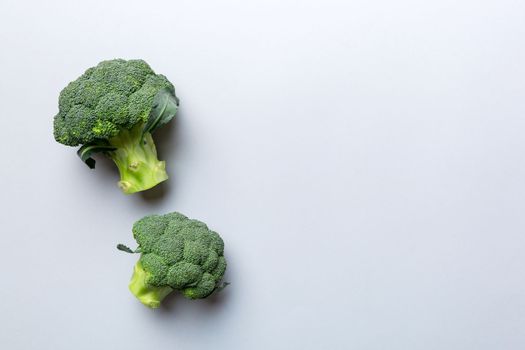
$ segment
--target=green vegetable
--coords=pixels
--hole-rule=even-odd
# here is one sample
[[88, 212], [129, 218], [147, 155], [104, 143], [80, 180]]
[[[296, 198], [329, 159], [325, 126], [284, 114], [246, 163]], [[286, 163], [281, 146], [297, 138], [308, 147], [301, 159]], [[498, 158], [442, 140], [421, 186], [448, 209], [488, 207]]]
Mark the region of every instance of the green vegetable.
[[138, 220], [133, 227], [133, 234], [138, 244], [138, 248], [134, 251], [127, 247], [119, 244], [116, 248], [131, 253], [140, 252], [141, 256], [135, 266], [129, 289], [143, 304], [152, 308], [157, 308], [163, 299], [174, 290], [180, 290], [185, 297], [192, 299], [204, 298], [227, 285], [221, 283], [226, 267], [226, 261], [223, 255], [224, 247], [223, 241], [217, 233], [208, 229], [204, 223], [196, 220], [192, 220], [177, 212], [164, 215], [151, 215]]
[[144, 60], [131, 60], [115, 59], [101, 62], [96, 66], [88, 69], [85, 73], [62, 90], [59, 99], [59, 111], [54, 120], [54, 137], [57, 142], [70, 146], [83, 145], [77, 152], [80, 158], [91, 168], [95, 168], [95, 160], [91, 157], [95, 153], [103, 153], [113, 160], [119, 169], [120, 175], [119, 187], [126, 193], [133, 193], [151, 188], [168, 178], [165, 168], [165, 161], [158, 161], [156, 148], [151, 133], [171, 120], [176, 114], [179, 102], [172, 84], [163, 75], [155, 74]]

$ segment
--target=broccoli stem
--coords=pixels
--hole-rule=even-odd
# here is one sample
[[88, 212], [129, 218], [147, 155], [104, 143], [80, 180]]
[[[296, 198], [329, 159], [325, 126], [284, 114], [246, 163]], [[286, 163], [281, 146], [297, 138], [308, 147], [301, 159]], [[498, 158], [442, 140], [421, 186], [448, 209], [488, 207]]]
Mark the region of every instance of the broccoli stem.
[[174, 290], [169, 287], [158, 287], [148, 286], [146, 283], [147, 272], [143, 268], [139, 261], [137, 262], [134, 268], [134, 270], [129, 286], [129, 290], [138, 298], [140, 302], [147, 306], [151, 308], [158, 308], [162, 300], [169, 294]]
[[121, 130], [118, 135], [109, 140], [110, 145], [117, 149], [106, 153], [114, 161], [119, 170], [121, 178], [118, 185], [124, 193], [129, 194], [149, 189], [166, 180], [168, 176], [165, 170], [165, 161], [158, 161], [156, 148], [150, 132], [146, 132], [142, 140], [142, 123], [129, 130]]

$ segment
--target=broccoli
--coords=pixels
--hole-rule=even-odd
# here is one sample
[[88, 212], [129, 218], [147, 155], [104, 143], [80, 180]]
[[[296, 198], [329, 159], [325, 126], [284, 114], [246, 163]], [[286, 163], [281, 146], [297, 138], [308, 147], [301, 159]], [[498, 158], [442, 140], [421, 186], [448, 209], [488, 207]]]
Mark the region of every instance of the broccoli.
[[68, 84], [61, 92], [59, 98], [59, 112], [54, 118], [54, 137], [57, 142], [70, 146], [83, 145], [77, 152], [81, 159], [91, 168], [95, 168], [95, 161], [91, 157], [94, 153], [101, 152], [113, 160], [118, 168], [121, 178], [118, 184], [124, 193], [133, 193], [151, 188], [168, 178], [165, 168], [165, 161], [158, 161], [156, 148], [151, 133], [159, 127], [170, 121], [176, 114], [179, 103], [173, 86], [165, 76], [155, 73], [144, 60], [131, 60], [115, 59], [100, 62], [97, 66], [89, 68], [82, 76]]
[[145, 305], [152, 308], [157, 308], [163, 299], [174, 290], [180, 290], [185, 297], [192, 299], [205, 298], [215, 291], [224, 288], [227, 284], [219, 284], [226, 270], [226, 261], [223, 255], [224, 244], [221, 238], [216, 232], [209, 230], [205, 224], [196, 220], [192, 220], [177, 212], [164, 215], [149, 215], [135, 222], [133, 226], [133, 234], [138, 244], [138, 248], [134, 251], [120, 243], [116, 248], [131, 253], [140, 252], [141, 256], [135, 266], [129, 286], [130, 291]]

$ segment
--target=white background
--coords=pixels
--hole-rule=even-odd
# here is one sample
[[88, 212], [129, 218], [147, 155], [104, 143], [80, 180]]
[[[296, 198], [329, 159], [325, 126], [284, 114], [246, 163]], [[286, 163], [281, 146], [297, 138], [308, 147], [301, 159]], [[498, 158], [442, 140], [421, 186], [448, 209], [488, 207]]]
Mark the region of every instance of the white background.
[[[309, 1], [271, 0], [261, 1], [48, 1], [0, 0], [0, 88], [2, 132], [1, 160], [0, 347], [4, 349], [415, 349], [525, 349], [525, 158], [525, 4], [521, 1], [502, 0], [428, 1], [405, 0]], [[60, 89], [103, 58], [142, 58], [174, 82], [182, 105], [176, 121], [154, 135], [171, 177], [167, 183], [148, 193], [126, 196], [118, 192], [116, 167], [101, 158], [93, 172], [76, 157], [75, 149], [55, 143], [51, 133]], [[136, 257], [115, 250], [118, 242], [133, 246], [131, 223], [147, 214], [175, 211], [203, 221], [223, 235], [229, 267], [226, 278], [232, 285], [209, 300], [193, 301], [173, 296], [161, 310], [146, 309], [128, 292], [127, 285]]]

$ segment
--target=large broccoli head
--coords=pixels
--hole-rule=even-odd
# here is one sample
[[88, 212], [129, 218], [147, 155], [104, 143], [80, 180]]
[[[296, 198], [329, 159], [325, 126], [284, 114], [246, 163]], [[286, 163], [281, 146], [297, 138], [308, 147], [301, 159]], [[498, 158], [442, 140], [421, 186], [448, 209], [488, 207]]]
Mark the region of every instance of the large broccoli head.
[[57, 142], [70, 146], [82, 145], [78, 155], [93, 169], [96, 162], [90, 156], [96, 152], [103, 152], [115, 161], [121, 175], [120, 187], [128, 194], [150, 188], [167, 179], [164, 162], [158, 161], [155, 145], [151, 136], [152, 132], [172, 119], [178, 109], [178, 102], [173, 85], [162, 75], [155, 73], [144, 60], [131, 60], [116, 59], [101, 62], [96, 66], [88, 69], [82, 76], [68, 84], [62, 91], [59, 98], [59, 111], [54, 120], [54, 136]]
[[133, 227], [133, 234], [138, 244], [137, 251], [142, 254], [136, 265], [129, 287], [132, 293], [144, 304], [153, 308], [158, 307], [165, 296], [174, 290], [179, 290], [189, 299], [205, 298], [218, 288], [226, 268], [226, 261], [223, 255], [224, 249], [224, 242], [216, 232], [209, 230], [205, 224], [199, 221], [190, 219], [179, 213], [176, 212], [164, 215], [152, 215], [144, 217], [135, 223]]

